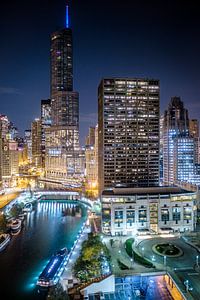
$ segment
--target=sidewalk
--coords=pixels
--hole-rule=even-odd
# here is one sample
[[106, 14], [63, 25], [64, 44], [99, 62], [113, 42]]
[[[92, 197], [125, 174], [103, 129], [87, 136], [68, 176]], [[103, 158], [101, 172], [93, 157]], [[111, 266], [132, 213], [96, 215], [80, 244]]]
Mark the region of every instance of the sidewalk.
[[[110, 252], [111, 258], [111, 264], [113, 273], [117, 276], [123, 276], [136, 274], [147, 273], [154, 273], [159, 270], [157, 270], [154, 268], [147, 268], [133, 261], [131, 261], [131, 259], [127, 253], [125, 247], [124, 248], [124, 243], [127, 239], [129, 237], [104, 237], [104, 241], [106, 245]], [[127, 270], [121, 270], [118, 263], [118, 260], [128, 267]], [[112, 247], [110, 241], [112, 239], [114, 240]], [[138, 251], [136, 252], [141, 255]]]
[[88, 237], [88, 233], [92, 232], [91, 231], [90, 227], [85, 226], [85, 227], [79, 238], [75, 243], [71, 251], [70, 251], [68, 260], [63, 273], [61, 277], [60, 278], [60, 282], [64, 290], [66, 290], [70, 287], [73, 286], [74, 283], [77, 283], [77, 279], [74, 277], [73, 272], [73, 266], [80, 254], [82, 244]]

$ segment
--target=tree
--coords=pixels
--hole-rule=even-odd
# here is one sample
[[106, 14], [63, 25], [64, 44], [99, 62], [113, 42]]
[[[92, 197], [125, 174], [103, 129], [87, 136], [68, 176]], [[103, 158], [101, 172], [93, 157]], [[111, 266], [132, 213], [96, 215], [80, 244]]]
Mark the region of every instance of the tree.
[[0, 232], [5, 232], [7, 228], [6, 225], [6, 218], [4, 214], [0, 214]]

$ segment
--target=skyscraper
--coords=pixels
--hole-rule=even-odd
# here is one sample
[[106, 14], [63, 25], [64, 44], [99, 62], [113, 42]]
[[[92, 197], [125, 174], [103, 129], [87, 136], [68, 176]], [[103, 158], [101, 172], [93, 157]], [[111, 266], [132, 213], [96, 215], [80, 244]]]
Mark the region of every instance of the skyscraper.
[[72, 30], [69, 25], [69, 21], [68, 6], [66, 6], [66, 24], [65, 28], [55, 32], [51, 35], [51, 107], [52, 123], [51, 127], [46, 130], [45, 171], [46, 177], [51, 178], [59, 178], [59, 180], [64, 180], [68, 177], [76, 176], [77, 170], [78, 170], [80, 150], [79, 143], [79, 94], [73, 90], [73, 47]]
[[172, 97], [168, 107], [164, 114], [163, 133], [163, 174], [164, 172], [163, 179], [164, 185], [173, 185], [177, 178], [177, 173], [176, 166], [174, 162], [175, 156], [175, 139], [180, 138], [185, 138], [189, 137], [189, 121], [188, 112], [186, 108], [185, 110], [184, 104], [179, 97]]
[[99, 176], [100, 192], [104, 189], [119, 186], [133, 187], [152, 186], [159, 186], [159, 104], [160, 100], [159, 93], [159, 81], [154, 79], [122, 78], [106, 78], [101, 81], [98, 93], [98, 115], [99, 137]]
[[66, 8], [66, 26], [65, 28], [55, 32], [51, 36], [51, 90], [52, 112], [52, 121], [53, 125], [68, 126], [79, 126], [79, 97], [78, 93], [73, 91], [73, 47], [72, 30], [69, 26], [68, 5]]

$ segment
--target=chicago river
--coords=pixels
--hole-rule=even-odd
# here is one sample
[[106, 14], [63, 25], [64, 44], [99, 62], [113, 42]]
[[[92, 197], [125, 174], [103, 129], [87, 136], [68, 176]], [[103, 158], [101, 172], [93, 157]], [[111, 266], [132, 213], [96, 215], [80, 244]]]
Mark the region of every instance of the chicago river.
[[30, 299], [40, 299], [36, 286], [37, 278], [47, 263], [52, 254], [61, 248], [66, 247], [70, 250], [83, 223], [86, 219], [87, 212], [84, 205], [71, 201], [59, 201], [50, 200], [39, 202], [34, 210], [26, 215], [21, 232], [17, 235], [12, 237], [11, 242], [3, 252], [0, 252], [0, 271], [1, 295], [5, 295], [5, 299]]

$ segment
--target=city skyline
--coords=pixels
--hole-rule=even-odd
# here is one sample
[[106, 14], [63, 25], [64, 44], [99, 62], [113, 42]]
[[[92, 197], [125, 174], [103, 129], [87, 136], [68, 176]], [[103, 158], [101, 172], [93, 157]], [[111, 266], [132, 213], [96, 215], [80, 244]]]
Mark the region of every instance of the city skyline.
[[[72, 24], [74, 40], [74, 86], [80, 93], [80, 128], [81, 144], [83, 144], [89, 125], [95, 126], [97, 121], [97, 87], [103, 77], [152, 77], [160, 79], [161, 93], [161, 113], [165, 110], [172, 96], [180, 96], [188, 109], [191, 118], [198, 118], [198, 100], [199, 96], [198, 83], [198, 71], [199, 67], [198, 56], [200, 43], [196, 38], [199, 32], [198, 10], [195, 4], [179, 5], [179, 1], [171, 1], [163, 7], [157, 0], [151, 7], [145, 0], [142, 4], [126, 1], [123, 6], [113, 1], [98, 1], [87, 1], [83, 2], [74, 0], [70, 4], [70, 24]], [[0, 112], [9, 116], [14, 122], [21, 132], [29, 127], [34, 118], [39, 116], [41, 99], [47, 99], [50, 94], [50, 77], [49, 73], [50, 57], [49, 49], [51, 32], [63, 27], [65, 23], [65, 0], [47, 2], [31, 1], [27, 4], [3, 3], [1, 13], [2, 47], [0, 51], [0, 61], [2, 72], [0, 78]], [[13, 103], [18, 103], [18, 110]]]

